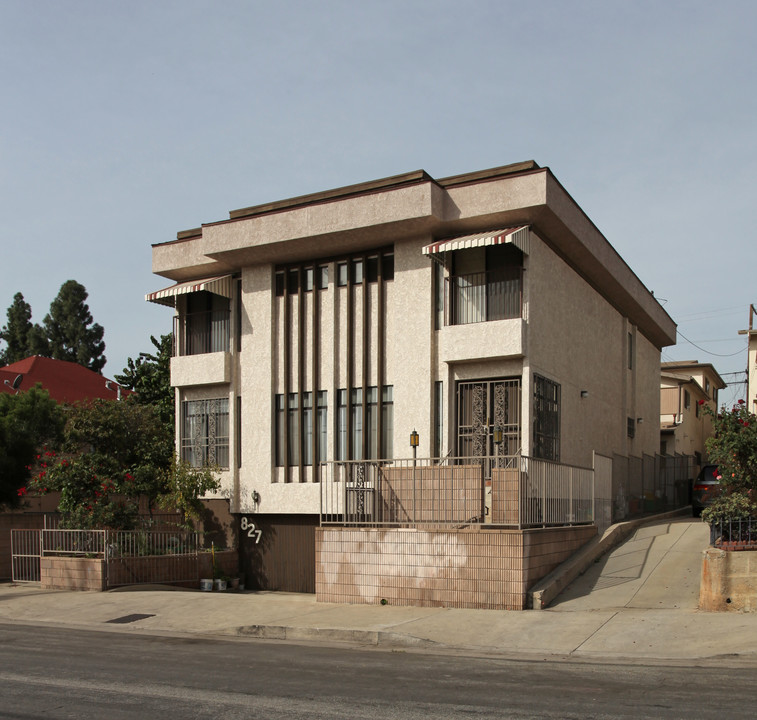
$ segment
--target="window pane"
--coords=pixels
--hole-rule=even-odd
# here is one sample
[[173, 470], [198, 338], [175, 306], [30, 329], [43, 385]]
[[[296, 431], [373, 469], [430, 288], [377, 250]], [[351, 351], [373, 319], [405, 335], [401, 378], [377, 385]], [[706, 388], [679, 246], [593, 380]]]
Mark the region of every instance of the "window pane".
[[382, 278], [386, 281], [393, 280], [394, 276], [394, 256], [391, 252], [383, 255], [382, 260]]
[[358, 460], [363, 460], [363, 455], [362, 445], [363, 433], [362, 393], [361, 388], [354, 388], [351, 393], [352, 449], [352, 457], [349, 459]]
[[312, 392], [305, 392], [303, 395], [303, 426], [302, 430], [303, 436], [303, 465], [312, 465], [313, 414], [312, 399]]
[[393, 420], [393, 386], [384, 386], [382, 393], [382, 427], [381, 450], [380, 454], [382, 459], [389, 459], [393, 458], [393, 437], [394, 433]]
[[363, 260], [353, 260], [352, 265], [352, 282], [355, 284], [361, 284], [363, 281]]
[[337, 392], [337, 415], [336, 444], [335, 451], [337, 460], [346, 460], [347, 444], [347, 394], [345, 389], [339, 389]]
[[298, 398], [297, 393], [290, 393], [288, 407], [288, 458], [287, 457], [288, 465], [293, 466], [299, 465], [299, 449], [300, 445], [299, 426], [298, 421], [299, 417], [298, 412]]
[[327, 410], [327, 391], [318, 391], [317, 414], [318, 457], [320, 462], [327, 461], [328, 449], [327, 441], [328, 437]]

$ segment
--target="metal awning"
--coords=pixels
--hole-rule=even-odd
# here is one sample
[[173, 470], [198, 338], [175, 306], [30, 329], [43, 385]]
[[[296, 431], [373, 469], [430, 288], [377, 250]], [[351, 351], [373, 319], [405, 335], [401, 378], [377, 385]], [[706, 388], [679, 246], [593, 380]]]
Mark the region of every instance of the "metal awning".
[[231, 298], [232, 292], [232, 275], [220, 276], [180, 283], [174, 285], [145, 295], [145, 300], [151, 302], [166, 305], [171, 307], [175, 307], [175, 297], [179, 295], [203, 291], [210, 292], [224, 297]]
[[529, 254], [530, 246], [530, 240], [529, 225], [509, 228], [442, 240], [426, 245], [421, 251], [426, 255], [435, 255], [452, 251], [510, 243], [516, 246], [525, 254]]

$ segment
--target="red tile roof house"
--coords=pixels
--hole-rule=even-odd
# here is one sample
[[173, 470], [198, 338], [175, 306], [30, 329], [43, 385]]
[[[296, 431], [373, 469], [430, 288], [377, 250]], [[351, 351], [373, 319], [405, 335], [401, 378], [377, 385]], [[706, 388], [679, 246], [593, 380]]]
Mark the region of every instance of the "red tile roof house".
[[37, 356], [32, 356], [0, 368], [0, 392], [13, 393], [30, 389], [38, 383], [45, 389], [56, 402], [70, 404], [98, 399], [117, 400], [120, 394], [130, 394], [130, 390], [122, 389], [113, 381], [76, 363]]

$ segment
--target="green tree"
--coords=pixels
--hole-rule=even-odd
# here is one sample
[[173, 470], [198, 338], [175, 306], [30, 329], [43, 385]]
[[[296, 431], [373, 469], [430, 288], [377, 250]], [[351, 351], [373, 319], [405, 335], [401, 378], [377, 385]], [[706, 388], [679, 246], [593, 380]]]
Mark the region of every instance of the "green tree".
[[141, 404], [153, 405], [158, 408], [162, 420], [173, 428], [175, 413], [175, 400], [174, 389], [170, 383], [170, 364], [172, 353], [172, 334], [165, 334], [158, 340], [153, 336], [149, 337], [156, 350], [155, 353], [140, 353], [136, 361], [130, 357], [127, 361], [127, 366], [121, 375], [115, 375], [114, 379], [121, 385], [136, 392], [136, 401]]
[[68, 280], [62, 285], [58, 294], [51, 304], [49, 313], [44, 317], [44, 330], [49, 343], [48, 356], [53, 358], [77, 363], [99, 373], [107, 361], [103, 354], [105, 347], [103, 340], [104, 330], [99, 324], [94, 323], [86, 301], [88, 294], [84, 286], [74, 280]]
[[0, 506], [17, 507], [23, 499], [30, 474], [30, 469], [37, 457], [43, 458], [45, 452], [51, 452], [60, 440], [64, 422], [63, 415], [57, 403], [51, 399], [46, 391], [36, 387], [16, 395], [4, 393], [0, 395]]
[[160, 506], [172, 510], [177, 510], [181, 513], [183, 525], [189, 529], [193, 529], [193, 522], [201, 518], [205, 508], [200, 498], [209, 492], [217, 491], [220, 487], [220, 482], [214, 475], [214, 470], [208, 467], [196, 468], [186, 461], [181, 459], [174, 455], [171, 465], [166, 472], [164, 478], [165, 491], [159, 499]]
[[31, 322], [32, 313], [31, 306], [25, 301], [22, 292], [17, 292], [14, 296], [13, 302], [7, 311], [7, 322], [0, 332], [0, 339], [6, 342], [6, 347], [0, 351], [0, 366], [16, 362], [32, 355], [47, 355], [47, 341], [43, 328]]

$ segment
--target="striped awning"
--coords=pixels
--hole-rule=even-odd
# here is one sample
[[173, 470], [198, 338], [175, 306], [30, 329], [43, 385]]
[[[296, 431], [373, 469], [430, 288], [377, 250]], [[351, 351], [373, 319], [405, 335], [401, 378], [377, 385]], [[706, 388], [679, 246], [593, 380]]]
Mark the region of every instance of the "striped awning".
[[510, 243], [516, 246], [525, 254], [529, 254], [530, 244], [529, 225], [509, 228], [442, 240], [430, 244], [424, 247], [422, 251], [424, 255], [434, 255], [446, 252], [488, 246]]
[[225, 297], [230, 298], [232, 293], [232, 275], [225, 275], [175, 284], [167, 288], [150, 293], [145, 296], [145, 300], [151, 302], [166, 305], [171, 307], [175, 307], [175, 299], [177, 295], [187, 294], [196, 292], [205, 291], [209, 292]]

